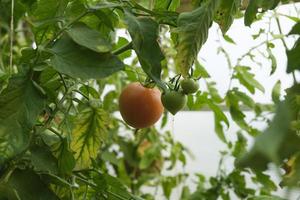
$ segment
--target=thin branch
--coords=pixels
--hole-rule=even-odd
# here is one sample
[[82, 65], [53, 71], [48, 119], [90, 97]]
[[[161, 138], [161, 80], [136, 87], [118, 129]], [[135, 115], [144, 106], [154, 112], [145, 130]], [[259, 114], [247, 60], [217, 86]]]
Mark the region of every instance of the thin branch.
[[9, 70], [9, 74], [12, 74], [13, 60], [13, 48], [14, 32], [14, 0], [11, 0], [11, 13], [10, 28], [10, 59]]

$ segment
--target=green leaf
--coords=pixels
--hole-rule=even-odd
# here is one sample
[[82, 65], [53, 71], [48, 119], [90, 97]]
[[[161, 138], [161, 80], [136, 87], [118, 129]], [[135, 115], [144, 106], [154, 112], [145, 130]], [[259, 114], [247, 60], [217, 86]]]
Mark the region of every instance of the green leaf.
[[36, 145], [30, 148], [30, 158], [31, 162], [34, 167], [36, 171], [43, 172], [49, 172], [55, 174], [58, 172], [57, 160], [53, 155], [49, 148], [44, 144], [44, 147]]
[[38, 200], [42, 199], [53, 200], [59, 200], [59, 199], [40, 178], [35, 172], [29, 169], [24, 170], [16, 169], [11, 175], [6, 186], [6, 187], [11, 188], [17, 193], [17, 196], [22, 198], [23, 199]]
[[274, 103], [279, 103], [280, 99], [281, 87], [281, 82], [279, 79], [274, 86], [272, 90], [272, 99]]
[[71, 28], [67, 30], [68, 35], [73, 39], [73, 41], [80, 45], [90, 49], [97, 52], [102, 53], [108, 52], [112, 50], [112, 45], [102, 36], [100, 32], [97, 31], [90, 28], [86, 25], [83, 23], [79, 22], [75, 24], [71, 27]]
[[237, 165], [241, 167], [250, 167], [256, 170], [263, 170], [267, 168], [267, 164], [272, 161], [276, 164], [279, 164], [281, 160], [286, 158], [290, 156], [295, 152], [300, 150], [299, 144], [300, 142], [300, 138], [293, 132], [289, 129], [293, 111], [291, 110], [296, 108], [291, 108], [288, 102], [284, 102], [279, 104], [278, 105], [277, 112], [272, 122], [268, 128], [261, 134], [257, 137], [253, 146], [249, 153], [245, 154], [242, 158], [237, 161]]
[[85, 168], [89, 167], [91, 163], [91, 159], [95, 159], [98, 153], [101, 146], [101, 143], [105, 141], [107, 136], [108, 130], [107, 131], [108, 122], [109, 118], [107, 113], [101, 108], [87, 107], [78, 114], [74, 122], [75, 126], [72, 131], [72, 135], [71, 148], [75, 153], [75, 158], [77, 162], [77, 168]]
[[236, 44], [234, 40], [229, 36], [227, 35], [223, 35], [223, 37], [225, 40], [226, 41], [229, 43], [234, 44]]
[[236, 13], [237, 13], [239, 9], [241, 4], [241, 0], [221, 0], [220, 6], [218, 8], [214, 17], [214, 19], [219, 25], [224, 35], [230, 27], [234, 20], [234, 17]]
[[194, 74], [192, 74], [196, 77], [206, 78], [210, 78], [210, 75], [209, 74], [201, 63], [196, 59], [195, 61], [195, 65]]
[[155, 160], [159, 157], [161, 153], [161, 149], [159, 144], [157, 143], [154, 144], [150, 146], [152, 147], [146, 149], [144, 155], [143, 155], [141, 160], [139, 164], [140, 169], [145, 169], [149, 167], [152, 163]]
[[60, 172], [64, 174], [64, 173], [69, 174], [71, 173], [76, 164], [76, 160], [75, 160], [74, 156], [69, 147], [69, 143], [67, 139], [65, 137], [61, 143], [60, 143], [58, 148], [56, 151], [58, 163], [58, 168]]
[[254, 74], [248, 71], [252, 68], [245, 66], [237, 66], [236, 68], [235, 66], [236, 75], [235, 73], [235, 78], [237, 78], [241, 84], [245, 86], [249, 91], [250, 92], [253, 94], [255, 93], [255, 89], [259, 89], [260, 91], [264, 93], [265, 91], [264, 87], [255, 79], [254, 78]]
[[272, 194], [272, 196], [262, 195], [261, 196], [251, 197], [247, 200], [286, 200], [288, 199], [284, 199], [282, 198], [277, 196], [273, 196]]
[[255, 107], [255, 103], [252, 98], [248, 96], [248, 95], [244, 93], [239, 91], [238, 89], [234, 88], [232, 92], [233, 92], [238, 101], [243, 102], [244, 105], [248, 106], [248, 107], [253, 109]]
[[294, 25], [289, 33], [289, 35], [295, 34], [300, 35], [300, 22], [299, 22]]
[[73, 42], [70, 38], [65, 35], [55, 43], [51, 50], [53, 56], [50, 61], [53, 68], [60, 72], [68, 75], [75, 78], [89, 79], [93, 78], [98, 79], [106, 77], [120, 70], [124, 69], [124, 65], [116, 56], [109, 53], [104, 54], [100, 54], [80, 46]]
[[256, 16], [258, 12], [259, 8], [261, 8], [265, 11], [266, 10], [273, 9], [277, 6], [280, 1], [281, 0], [250, 0], [247, 8], [245, 14], [244, 23], [246, 26], [250, 26], [256, 19]]
[[267, 51], [269, 55], [268, 57], [270, 61], [271, 59], [271, 70], [270, 75], [271, 75], [276, 71], [277, 67], [277, 62], [276, 58], [272, 52], [270, 48], [267, 48]]
[[224, 122], [226, 125], [228, 129], [229, 125], [229, 122], [226, 116], [220, 108], [211, 101], [208, 101], [208, 105], [212, 110], [214, 112], [215, 124], [215, 131], [220, 139], [224, 142], [226, 143], [227, 142], [226, 139], [223, 128], [222, 122]]
[[6, 89], [1, 92], [0, 97], [0, 164], [4, 162], [7, 159], [11, 158], [25, 149], [28, 143], [29, 136], [35, 123], [36, 119], [44, 107], [45, 103], [45, 99], [40, 93], [34, 86], [32, 82], [28, 77], [19, 75], [20, 76], [14, 76], [10, 78], [9, 83]]
[[260, 183], [262, 185], [262, 189], [261, 189], [263, 194], [269, 194], [273, 191], [275, 191], [277, 190], [277, 186], [276, 185], [272, 180], [270, 176], [271, 175], [264, 174], [263, 172], [259, 172], [259, 171], [255, 173], [256, 176], [251, 179], [255, 182], [253, 183]]
[[103, 174], [97, 173], [93, 178], [93, 179], [97, 186], [95, 193], [100, 193], [98, 192], [106, 194], [107, 198], [107, 199], [114, 200], [118, 200], [122, 199], [131, 200], [129, 199], [136, 200], [141, 200], [141, 199], [136, 197], [129, 193], [127, 189], [120, 181], [120, 180], [108, 174]]
[[214, 12], [218, 5], [219, 0], [212, 0], [200, 7], [190, 12], [185, 12], [180, 14], [178, 20], [178, 26], [177, 30], [178, 34], [178, 44], [176, 48], [177, 52], [175, 59], [176, 66], [180, 71], [180, 72], [183, 77], [187, 77], [190, 69], [194, 62], [202, 46], [206, 41], [208, 37], [208, 31], [212, 23], [213, 17]]
[[299, 54], [300, 50], [300, 39], [298, 39], [296, 43], [295, 42], [294, 47], [286, 52], [287, 54], [288, 63], [287, 64], [287, 72], [290, 73], [296, 70], [299, 70], [300, 66], [300, 58]]
[[217, 103], [219, 103], [223, 102], [223, 99], [219, 94], [218, 90], [215, 88], [216, 84], [215, 82], [207, 82], [207, 87], [212, 100]]
[[128, 27], [128, 30], [132, 39], [133, 48], [137, 55], [142, 68], [147, 75], [159, 85], [165, 89], [165, 85], [161, 82], [161, 61], [165, 58], [158, 43], [158, 35], [159, 27], [157, 23], [152, 19], [148, 17], [136, 17], [126, 10], [125, 15], [125, 21]]
[[179, 7], [180, 3], [180, 0], [155, 0], [154, 5], [154, 10], [161, 10], [163, 11], [167, 10], [172, 11], [177, 11], [175, 10]]

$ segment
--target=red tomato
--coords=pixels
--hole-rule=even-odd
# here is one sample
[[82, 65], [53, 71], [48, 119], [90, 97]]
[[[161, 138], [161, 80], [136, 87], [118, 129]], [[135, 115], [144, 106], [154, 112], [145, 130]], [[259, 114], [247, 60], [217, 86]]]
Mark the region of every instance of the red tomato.
[[123, 119], [126, 123], [135, 128], [143, 128], [150, 127], [158, 121], [162, 114], [164, 108], [161, 102], [161, 97], [160, 99], [161, 94], [159, 90], [155, 88], [147, 88], [137, 82], [128, 85], [124, 88], [119, 98], [119, 109]]

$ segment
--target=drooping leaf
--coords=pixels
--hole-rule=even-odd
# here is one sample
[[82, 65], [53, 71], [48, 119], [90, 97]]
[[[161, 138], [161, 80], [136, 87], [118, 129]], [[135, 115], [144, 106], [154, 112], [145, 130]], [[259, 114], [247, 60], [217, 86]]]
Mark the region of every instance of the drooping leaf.
[[165, 58], [158, 43], [158, 24], [152, 19], [148, 17], [136, 17], [126, 10], [125, 15], [125, 21], [128, 27], [128, 30], [132, 39], [132, 44], [135, 51], [137, 55], [142, 68], [147, 75], [159, 85], [164, 88], [166, 87], [161, 81], [161, 61]]
[[112, 47], [110, 43], [101, 35], [101, 33], [88, 27], [88, 26], [83, 23], [77, 23], [71, 26], [71, 28], [67, 30], [68, 35], [73, 39], [73, 41], [80, 45], [100, 53], [103, 53], [111, 51]]
[[296, 70], [299, 70], [300, 68], [300, 58], [299, 54], [300, 50], [300, 39], [298, 39], [294, 45], [292, 49], [288, 50], [287, 51], [287, 57], [288, 61], [287, 66], [287, 72], [290, 73]]
[[21, 75], [10, 78], [8, 86], [0, 95], [0, 153], [1, 155], [0, 160], [0, 164], [4, 162], [6, 159], [10, 158], [19, 153], [26, 147], [28, 142], [29, 136], [37, 117], [40, 113], [44, 107], [45, 99], [35, 87], [29, 77]]
[[203, 65], [201, 65], [201, 63], [197, 60], [195, 60], [195, 65], [194, 74], [192, 74], [196, 77], [206, 78], [210, 78], [210, 75], [209, 74]]
[[226, 143], [227, 142], [226, 139], [224, 132], [224, 128], [222, 124], [224, 122], [228, 129], [229, 126], [229, 122], [226, 116], [220, 108], [211, 101], [208, 101], [208, 105], [212, 110], [214, 112], [215, 130], [215, 131], [220, 139], [224, 142]]
[[110, 54], [111, 53], [100, 54], [78, 45], [65, 35], [54, 44], [50, 51], [53, 52], [53, 56], [50, 61], [53, 68], [60, 72], [68, 75], [75, 78], [79, 78], [88, 79], [93, 78], [98, 79], [106, 77], [124, 68], [124, 64], [114, 55]]
[[175, 60], [176, 66], [180, 72], [183, 77], [187, 77], [190, 69], [194, 62], [202, 46], [206, 41], [208, 37], [208, 31], [213, 19], [213, 15], [219, 3], [219, 0], [212, 0], [204, 4], [200, 7], [190, 12], [185, 12], [180, 14], [178, 20], [178, 30], [177, 28], [178, 36], [178, 44], [176, 48], [177, 54]]
[[280, 1], [281, 0], [250, 0], [247, 8], [245, 14], [244, 23], [246, 26], [250, 26], [254, 21], [258, 12], [259, 8], [261, 8], [265, 11], [266, 10], [273, 9], [277, 6]]
[[233, 22], [235, 15], [238, 11], [240, 7], [241, 3], [241, 0], [221, 0], [220, 6], [218, 8], [214, 17], [214, 19], [219, 25], [224, 35], [230, 27]]
[[71, 143], [71, 148], [75, 153], [75, 158], [77, 162], [77, 168], [85, 168], [89, 167], [91, 163], [91, 159], [95, 159], [98, 153], [101, 146], [102, 142], [104, 142], [107, 136], [108, 116], [106, 112], [102, 108], [98, 108], [93, 106], [94, 107], [88, 107], [80, 112], [76, 117], [74, 122], [75, 126], [71, 133], [73, 137]]

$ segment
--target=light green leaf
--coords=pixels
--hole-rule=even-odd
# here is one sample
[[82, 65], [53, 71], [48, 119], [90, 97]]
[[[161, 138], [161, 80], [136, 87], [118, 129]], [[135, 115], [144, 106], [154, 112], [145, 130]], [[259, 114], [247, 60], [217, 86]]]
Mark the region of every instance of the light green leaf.
[[147, 75], [152, 79], [159, 85], [165, 89], [165, 85], [161, 81], [161, 61], [165, 58], [158, 43], [158, 35], [159, 27], [157, 23], [152, 19], [148, 17], [136, 17], [126, 10], [125, 15], [125, 21], [128, 27], [128, 30], [132, 39], [133, 48], [137, 55], [142, 68]]
[[74, 122], [75, 126], [72, 131], [72, 135], [71, 148], [75, 153], [75, 158], [77, 162], [77, 168], [85, 168], [89, 167], [91, 163], [91, 159], [95, 159], [100, 149], [101, 145], [106, 139], [108, 131], [107, 129], [108, 123], [109, 118], [107, 113], [101, 108], [88, 107], [81, 111], [76, 117]]
[[272, 99], [274, 103], [278, 103], [280, 100], [281, 85], [281, 81], [279, 79], [274, 86], [272, 90]]
[[256, 87], [258, 89], [262, 92], [264, 93], [265, 91], [264, 87], [255, 79], [254, 78], [254, 73], [253, 75], [250, 71], [251, 68], [246, 66], [239, 66], [235, 67], [235, 69], [236, 73], [235, 76], [239, 81], [242, 85], [244, 85], [253, 95], [255, 92]]
[[214, 19], [219, 25], [224, 35], [230, 27], [233, 22], [235, 14], [237, 13], [240, 7], [241, 1], [242, 0], [221, 0], [220, 6], [218, 8], [214, 17]]
[[34, 86], [32, 82], [28, 77], [24, 76], [15, 76], [9, 79], [9, 83], [6, 89], [1, 92], [0, 97], [0, 160], [0, 164], [6, 160], [21, 152], [27, 145], [30, 133], [32, 129], [37, 117], [40, 113], [44, 107], [45, 103], [45, 99]]
[[195, 65], [194, 74], [192, 74], [196, 77], [206, 78], [210, 78], [210, 75], [209, 74], [202, 64], [196, 59], [195, 61]]
[[227, 42], [232, 44], [236, 44], [234, 40], [229, 36], [227, 35], [223, 35], [224, 40], [227, 41]]
[[112, 46], [101, 34], [101, 33], [88, 27], [88, 26], [83, 23], [77, 22], [79, 23], [74, 24], [71, 28], [67, 30], [68, 35], [73, 39], [73, 41], [80, 45], [100, 53], [103, 53], [111, 51], [112, 47]]
[[200, 7], [190, 12], [185, 12], [180, 14], [178, 20], [178, 26], [177, 30], [178, 34], [178, 44], [176, 48], [177, 52], [175, 59], [176, 66], [180, 72], [183, 77], [188, 77], [189, 71], [193, 64], [202, 46], [206, 41], [208, 37], [208, 31], [211, 25], [214, 12], [220, 0], [212, 0], [204, 4]]
[[124, 68], [124, 65], [116, 56], [109, 53], [103, 54], [97, 53], [88, 49], [81, 47], [75, 43], [67, 36], [63, 36], [62, 38], [58, 40], [50, 51], [53, 53], [53, 57], [51, 58], [50, 62], [54, 69], [60, 72], [68, 75], [75, 78], [91, 79], [92, 78], [98, 79], [106, 77]]
[[282, 198], [277, 196], [273, 196], [272, 194], [272, 196], [262, 195], [261, 196], [251, 197], [247, 200], [286, 200], [288, 199], [284, 199]]

